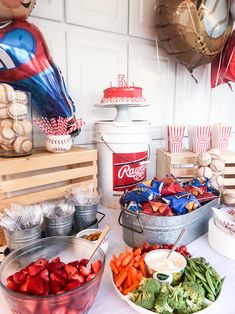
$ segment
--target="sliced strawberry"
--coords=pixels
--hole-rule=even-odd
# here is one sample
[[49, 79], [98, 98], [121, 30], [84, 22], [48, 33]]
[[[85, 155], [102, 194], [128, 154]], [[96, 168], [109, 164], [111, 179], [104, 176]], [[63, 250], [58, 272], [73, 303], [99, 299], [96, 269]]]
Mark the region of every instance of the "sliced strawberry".
[[81, 285], [80, 281], [76, 280], [70, 280], [68, 284], [66, 285], [65, 290], [66, 291], [74, 290], [75, 289], [81, 286]]
[[76, 261], [70, 262], [69, 261], [68, 265], [71, 265], [78, 268], [80, 263], [79, 260], [74, 260]]
[[60, 291], [62, 290], [61, 286], [58, 282], [54, 281], [50, 281], [52, 282], [49, 282], [49, 288], [50, 294], [57, 294], [59, 290]]
[[49, 294], [49, 282], [45, 282], [44, 280], [44, 289], [43, 296], [48, 296]]
[[53, 272], [58, 275], [65, 279], [66, 280], [68, 280], [69, 277], [67, 272], [63, 269], [55, 269]]
[[42, 296], [44, 293], [44, 283], [41, 277], [39, 275], [34, 277], [33, 277], [29, 279], [27, 290], [28, 288], [28, 292], [34, 295], [38, 296]]
[[79, 272], [84, 276], [86, 277], [91, 274], [91, 270], [84, 266], [80, 266], [79, 268]]
[[62, 277], [54, 273], [51, 273], [50, 275], [50, 279], [51, 281], [55, 281], [59, 283], [61, 286], [65, 286], [67, 281]]
[[70, 279], [76, 272], [77, 274], [77, 268], [71, 265], [69, 265], [67, 264], [64, 268], [64, 269], [67, 273], [69, 276]]
[[47, 269], [45, 269], [40, 273], [40, 277], [46, 282], [49, 282], [49, 273]]
[[67, 310], [66, 306], [58, 306], [58, 307], [52, 310], [51, 314], [67, 314]]
[[91, 264], [91, 268], [92, 270], [95, 274], [98, 273], [101, 267], [101, 262], [102, 261], [98, 260], [96, 261]]
[[9, 281], [6, 286], [7, 286], [8, 289], [15, 291], [17, 291], [19, 287], [15, 282], [11, 282]]
[[25, 274], [20, 271], [21, 272], [15, 272], [17, 273], [13, 274], [13, 278], [15, 282], [16, 283], [20, 285], [26, 278], [26, 274]]
[[41, 258], [39, 259], [33, 264], [46, 267], [48, 265], [49, 261], [48, 260], [44, 258]]
[[80, 266], [87, 266], [88, 262], [88, 259], [81, 259], [80, 262]]
[[23, 293], [27, 293], [28, 291], [28, 285], [30, 280], [30, 276], [27, 276], [24, 282], [20, 285], [19, 290], [19, 292]]
[[88, 277], [87, 275], [86, 282], [87, 282], [94, 278], [96, 275], [95, 273], [91, 273]]
[[41, 265], [34, 264], [34, 265], [29, 266], [29, 273], [31, 277], [34, 277], [35, 276], [45, 269], [45, 266], [41, 266]]
[[15, 283], [15, 281], [13, 277], [13, 275], [9, 276], [6, 280], [7, 283], [11, 283], [11, 282]]
[[76, 273], [70, 278], [73, 280], [77, 280], [81, 283], [84, 283], [85, 281], [85, 279], [83, 275], [78, 273]]
[[53, 259], [52, 258], [51, 263], [60, 263], [61, 262], [60, 257], [57, 257]]
[[48, 268], [49, 272], [52, 272], [56, 269], [60, 269], [64, 268], [65, 264], [62, 262], [54, 263], [56, 262], [52, 262], [47, 265], [47, 270]]
[[61, 290], [56, 293], [57, 294], [62, 294], [66, 292], [65, 290]]

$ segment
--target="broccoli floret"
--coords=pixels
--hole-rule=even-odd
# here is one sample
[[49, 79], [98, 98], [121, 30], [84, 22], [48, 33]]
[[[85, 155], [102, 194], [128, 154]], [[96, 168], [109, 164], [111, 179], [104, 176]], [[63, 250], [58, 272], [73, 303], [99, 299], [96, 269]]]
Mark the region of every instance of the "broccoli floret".
[[192, 282], [188, 282], [186, 283], [182, 283], [182, 287], [184, 291], [184, 297], [193, 303], [197, 305], [201, 305], [204, 304], [205, 294], [204, 290], [201, 285]]
[[182, 310], [186, 308], [187, 307], [186, 303], [184, 299], [184, 291], [183, 289], [180, 285], [175, 287], [169, 286], [168, 301], [169, 305], [176, 310]]
[[144, 292], [154, 294], [156, 297], [160, 290], [161, 286], [159, 281], [155, 279], [151, 278], [143, 278], [140, 284], [140, 285], [139, 289]]
[[156, 300], [155, 307], [156, 312], [160, 314], [169, 314], [173, 313], [174, 309], [169, 305], [168, 300], [168, 295], [166, 293], [162, 293], [162, 292], [157, 296]]
[[154, 294], [145, 292], [141, 292], [143, 293], [140, 293], [136, 301], [135, 300], [135, 304], [149, 310], [152, 310], [154, 308], [155, 302], [155, 298]]

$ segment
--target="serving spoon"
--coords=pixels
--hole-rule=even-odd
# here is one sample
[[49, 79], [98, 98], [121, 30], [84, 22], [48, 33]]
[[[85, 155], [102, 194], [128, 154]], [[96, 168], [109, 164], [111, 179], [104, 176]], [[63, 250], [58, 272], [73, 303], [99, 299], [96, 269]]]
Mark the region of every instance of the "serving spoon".
[[169, 259], [171, 255], [178, 245], [183, 238], [186, 233], [186, 230], [183, 228], [180, 233], [175, 242], [174, 243], [172, 248], [167, 256], [167, 259]]

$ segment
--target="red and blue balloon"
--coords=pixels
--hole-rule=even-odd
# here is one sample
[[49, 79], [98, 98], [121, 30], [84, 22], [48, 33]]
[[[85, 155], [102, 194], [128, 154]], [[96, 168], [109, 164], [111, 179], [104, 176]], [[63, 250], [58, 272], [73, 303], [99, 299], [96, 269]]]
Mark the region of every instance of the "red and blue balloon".
[[76, 123], [75, 108], [74, 104], [67, 91], [61, 72], [54, 63], [44, 38], [40, 30], [34, 25], [25, 20], [25, 19], [31, 11], [36, 1], [23, 0], [25, 1], [13, 0], [0, 0], [0, 21], [4, 21], [0, 26], [0, 82], [9, 84], [16, 88], [31, 92], [32, 98], [32, 105], [37, 114], [48, 119], [60, 117], [64, 118], [68, 117], [71, 125]]

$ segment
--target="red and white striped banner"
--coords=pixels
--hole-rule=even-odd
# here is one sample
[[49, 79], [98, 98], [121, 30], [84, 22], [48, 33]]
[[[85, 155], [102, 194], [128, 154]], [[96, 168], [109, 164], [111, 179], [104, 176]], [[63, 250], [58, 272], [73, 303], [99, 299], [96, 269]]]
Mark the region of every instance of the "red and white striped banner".
[[209, 126], [196, 126], [196, 128], [194, 135], [196, 132], [195, 140], [194, 151], [196, 153], [206, 152], [210, 147], [210, 135], [211, 127]]
[[168, 140], [168, 151], [170, 151], [172, 153], [182, 153], [183, 147], [183, 142], [185, 130], [185, 126], [177, 125], [169, 125], [167, 126]]

